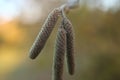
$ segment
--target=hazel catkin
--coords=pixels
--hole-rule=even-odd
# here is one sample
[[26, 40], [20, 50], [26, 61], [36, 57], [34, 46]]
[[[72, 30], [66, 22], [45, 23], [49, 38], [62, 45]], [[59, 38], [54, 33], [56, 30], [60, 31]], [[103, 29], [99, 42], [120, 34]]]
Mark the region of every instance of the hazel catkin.
[[60, 9], [59, 8], [55, 8], [48, 16], [42, 27], [42, 28], [37, 37], [30, 50], [29, 55], [31, 59], [35, 59], [41, 51], [42, 50], [44, 46], [52, 31], [59, 17], [60, 13]]
[[74, 73], [75, 66], [74, 59], [74, 36], [73, 27], [70, 21], [69, 21], [65, 16], [63, 20], [64, 28], [66, 31], [66, 56], [67, 60], [68, 70], [69, 74], [73, 75]]
[[62, 24], [58, 30], [57, 38], [56, 41], [55, 52], [53, 69], [54, 69], [53, 74], [54, 72], [53, 76], [53, 80], [63, 80], [62, 77], [63, 79], [62, 75], [63, 77], [63, 68], [64, 62], [64, 58], [66, 47], [66, 32], [63, 27], [63, 26]]

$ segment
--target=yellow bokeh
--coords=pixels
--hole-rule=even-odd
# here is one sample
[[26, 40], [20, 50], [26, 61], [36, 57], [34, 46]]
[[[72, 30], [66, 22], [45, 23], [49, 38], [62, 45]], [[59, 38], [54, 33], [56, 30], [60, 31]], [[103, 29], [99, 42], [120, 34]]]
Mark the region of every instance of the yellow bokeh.
[[3, 24], [0, 25], [0, 36], [2, 36], [3, 40], [7, 43], [12, 43], [13, 44], [18, 43], [22, 41], [24, 37], [25, 36], [23, 31], [21, 29], [18, 24], [18, 20], [14, 20], [7, 23]]
[[19, 25], [19, 21], [17, 19], [13, 19], [15, 20], [2, 24], [0, 24], [0, 38], [2, 41], [0, 45], [0, 77], [10, 73], [11, 71], [15, 69], [15, 67], [19, 66], [19, 64], [20, 64], [22, 60], [21, 59], [22, 54], [20, 53], [22, 53], [18, 47], [23, 41], [25, 36], [25, 31], [24, 33], [23, 29], [21, 29]]
[[1, 74], [5, 74], [9, 72], [13, 69], [14, 69], [14, 67], [18, 66], [19, 62], [20, 64], [21, 58], [19, 57], [21, 57], [19, 52], [18, 51], [11, 48], [7, 48], [3, 47], [0, 52], [0, 64], [1, 62], [0, 67], [0, 72]]

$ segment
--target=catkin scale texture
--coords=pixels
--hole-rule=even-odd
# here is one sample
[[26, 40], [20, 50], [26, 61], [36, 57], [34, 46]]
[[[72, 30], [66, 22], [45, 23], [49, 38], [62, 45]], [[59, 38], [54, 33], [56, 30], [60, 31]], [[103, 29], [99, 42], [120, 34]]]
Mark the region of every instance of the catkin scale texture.
[[64, 28], [66, 31], [66, 48], [67, 46], [66, 51], [66, 56], [67, 60], [68, 70], [69, 74], [73, 75], [74, 73], [75, 66], [74, 59], [74, 38], [73, 27], [70, 21], [66, 18], [63, 19]]
[[[65, 28], [59, 28], [57, 36], [56, 44], [55, 49], [55, 54], [54, 58], [55, 56], [54, 60], [53, 71], [54, 69], [53, 74], [53, 80], [64, 80], [62, 79], [63, 77], [63, 68], [64, 62], [64, 58], [66, 47], [66, 33], [64, 29]], [[62, 25], [61, 24], [61, 26], [62, 26]]]
[[59, 8], [55, 8], [48, 16], [45, 22], [42, 27], [42, 28], [37, 37], [30, 50], [29, 55], [31, 59], [35, 59], [41, 51], [42, 50], [44, 46], [52, 31], [59, 17], [60, 13], [60, 12]]

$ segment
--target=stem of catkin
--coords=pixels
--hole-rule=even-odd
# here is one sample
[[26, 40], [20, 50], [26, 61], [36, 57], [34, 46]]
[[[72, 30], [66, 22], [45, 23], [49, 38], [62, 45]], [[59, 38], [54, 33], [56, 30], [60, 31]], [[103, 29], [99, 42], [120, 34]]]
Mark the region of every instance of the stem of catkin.
[[66, 48], [66, 31], [64, 29], [62, 24], [61, 24], [59, 29], [58, 30], [57, 38], [56, 41], [55, 52], [53, 69], [54, 69], [53, 74], [53, 79], [51, 80], [64, 80], [62, 79], [63, 77], [63, 70], [64, 60], [64, 56]]
[[30, 50], [29, 55], [31, 59], [35, 59], [41, 51], [42, 50], [44, 46], [52, 31], [59, 17], [60, 13], [60, 9], [59, 8], [55, 8], [48, 16], [45, 22], [42, 27], [42, 28], [37, 37]]

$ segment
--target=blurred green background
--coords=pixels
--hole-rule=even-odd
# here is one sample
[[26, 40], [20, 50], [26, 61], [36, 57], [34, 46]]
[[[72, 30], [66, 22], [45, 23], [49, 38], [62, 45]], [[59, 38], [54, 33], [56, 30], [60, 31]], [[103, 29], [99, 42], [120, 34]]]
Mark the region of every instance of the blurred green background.
[[[76, 9], [71, 11], [67, 16], [73, 24], [74, 28], [75, 36], [75, 60], [76, 66], [75, 75], [71, 76], [67, 73], [66, 63], [65, 65], [64, 72], [64, 80], [120, 80], [120, 0], [109, 0], [105, 0], [107, 2], [102, 2], [103, 0], [82, 0], [80, 2], [80, 7]], [[57, 25], [56, 27], [49, 38], [44, 48], [39, 56], [34, 60], [30, 60], [28, 56], [28, 54], [29, 50], [37, 35], [40, 30], [42, 25], [48, 14], [52, 9], [66, 2], [67, 1], [61, 0], [62, 1], [51, 0], [45, 1], [47, 0], [34, 0], [35, 1], [30, 3], [37, 3], [42, 5], [41, 14], [36, 12], [39, 15], [41, 15], [40, 19], [27, 21], [26, 19], [24, 22], [24, 17], [26, 17], [23, 9], [23, 13], [20, 14], [12, 19], [8, 21], [3, 20], [5, 18], [0, 16], [0, 22], [4, 21], [5, 22], [0, 24], [0, 80], [51, 80], [52, 74], [52, 69], [54, 50], [55, 41], [57, 29]], [[35, 14], [31, 13], [30, 17], [30, 19], [35, 18]], [[2, 10], [0, 7], [0, 11], [2, 12]], [[113, 3], [114, 1], [114, 4], [110, 4]], [[30, 9], [32, 8], [31, 6]]]

